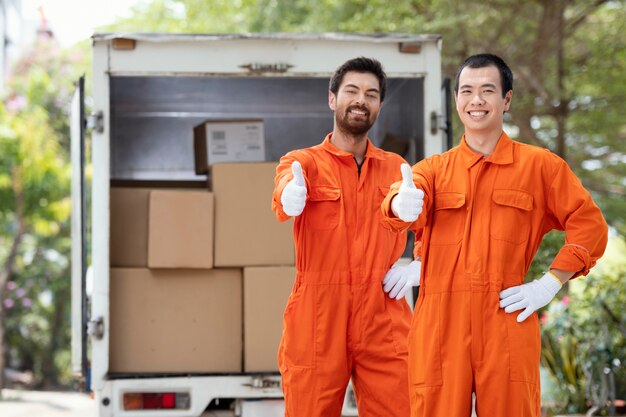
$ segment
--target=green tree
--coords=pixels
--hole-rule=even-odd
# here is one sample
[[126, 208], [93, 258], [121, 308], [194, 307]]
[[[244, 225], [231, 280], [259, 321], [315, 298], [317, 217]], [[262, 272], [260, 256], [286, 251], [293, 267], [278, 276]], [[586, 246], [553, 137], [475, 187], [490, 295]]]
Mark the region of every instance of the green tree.
[[[0, 266], [0, 340], [8, 341], [9, 352], [4, 351], [5, 344], [0, 344], [0, 369], [4, 368], [6, 358], [14, 365], [35, 369], [38, 382], [49, 385], [58, 379], [58, 369], [68, 368], [69, 361], [60, 367], [54, 365], [68, 351], [69, 295], [69, 216], [70, 212], [69, 183], [69, 129], [67, 123], [67, 109], [72, 88], [72, 80], [85, 68], [83, 54], [75, 52], [62, 52], [54, 42], [49, 40], [38, 42], [13, 69], [15, 76], [8, 81], [8, 93], [0, 112]], [[0, 371], [0, 388], [4, 384]]]
[[[0, 139], [2, 172], [4, 172], [0, 187], [1, 212], [3, 229], [2, 238], [10, 249], [9, 253], [5, 255], [0, 284], [0, 297], [3, 301], [2, 308], [4, 319], [9, 318], [7, 311], [14, 306], [14, 299], [8, 296], [7, 288], [12, 290], [9, 279], [24, 267], [23, 244], [27, 237], [37, 235], [45, 236], [58, 233], [59, 228], [55, 221], [62, 220], [68, 216], [67, 204], [62, 201], [67, 195], [67, 185], [62, 183], [67, 182], [67, 169], [58, 157], [58, 144], [49, 139], [54, 136], [47, 122], [47, 115], [37, 108], [19, 115], [8, 115], [4, 120], [4, 133]], [[4, 334], [4, 320], [0, 324], [0, 334]]]
[[120, 19], [113, 24], [105, 27], [107, 31], [125, 31], [148, 32], [177, 33], [239, 33], [246, 32], [249, 28], [249, 23], [256, 12], [257, 8], [255, 0], [213, 0], [209, 1], [195, 0], [176, 1], [168, 0], [156, 0], [154, 1], [140, 3], [132, 8], [130, 17]]

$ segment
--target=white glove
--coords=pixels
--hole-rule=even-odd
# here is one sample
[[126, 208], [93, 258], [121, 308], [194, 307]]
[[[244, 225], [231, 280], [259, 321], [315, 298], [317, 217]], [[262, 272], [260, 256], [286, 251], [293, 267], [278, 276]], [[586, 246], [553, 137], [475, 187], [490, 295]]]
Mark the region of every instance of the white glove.
[[421, 261], [416, 260], [407, 265], [401, 265], [392, 267], [387, 273], [383, 281], [383, 290], [388, 294], [390, 298], [400, 299], [404, 297], [408, 290], [414, 286], [420, 286]]
[[394, 215], [405, 222], [414, 222], [422, 211], [424, 192], [416, 187], [413, 181], [412, 172], [410, 166], [407, 164], [401, 164], [402, 182], [397, 195], [391, 200], [391, 209]]
[[519, 286], [511, 287], [500, 292], [500, 307], [505, 309], [506, 314], [523, 309], [525, 310], [517, 316], [517, 322], [522, 322], [538, 309], [546, 305], [553, 299], [560, 289], [562, 284], [556, 276], [549, 272], [539, 279]]
[[301, 214], [305, 206], [306, 200], [307, 190], [302, 171], [301, 165], [298, 161], [294, 161], [291, 167], [294, 178], [286, 184], [281, 195], [281, 203], [283, 207], [283, 211], [289, 216], [297, 216]]

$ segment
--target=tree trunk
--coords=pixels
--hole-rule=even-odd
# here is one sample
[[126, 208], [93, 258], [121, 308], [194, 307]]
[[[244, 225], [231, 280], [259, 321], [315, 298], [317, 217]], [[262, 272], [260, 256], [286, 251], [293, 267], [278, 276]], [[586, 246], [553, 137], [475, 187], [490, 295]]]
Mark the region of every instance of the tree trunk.
[[564, 60], [564, 25], [565, 1], [561, 0], [559, 6], [559, 11], [557, 29], [557, 43], [556, 47], [557, 61], [557, 72], [558, 104], [555, 110], [555, 114], [557, 125], [557, 133], [555, 154], [566, 160], [566, 145], [565, 141], [566, 121], [568, 114], [568, 106], [569, 104], [564, 85], [564, 80], [566, 76]]
[[618, 327], [623, 334], [626, 334], [626, 323], [623, 323], [620, 317], [615, 313], [614, 313], [605, 301], [600, 301], [600, 304], [602, 308], [609, 317], [614, 324]]

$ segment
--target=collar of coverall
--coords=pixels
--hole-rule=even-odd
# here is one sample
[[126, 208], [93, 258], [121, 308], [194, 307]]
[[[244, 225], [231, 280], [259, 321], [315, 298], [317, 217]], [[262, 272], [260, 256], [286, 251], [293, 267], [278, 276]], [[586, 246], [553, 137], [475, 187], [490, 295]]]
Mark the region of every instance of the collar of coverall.
[[[493, 153], [486, 157], [484, 161], [502, 165], [509, 164], [514, 162], [513, 153], [513, 142], [504, 131], [502, 132], [495, 149]], [[462, 157], [465, 162], [467, 167], [469, 168], [482, 159], [483, 155], [472, 150], [467, 144], [465, 139], [465, 135], [463, 135], [460, 145]]]
[[[354, 158], [354, 154], [342, 150], [333, 145], [330, 141], [332, 135], [331, 131], [326, 137], [322, 144], [323, 149], [337, 156], [342, 157], [347, 157]], [[369, 138], [367, 140], [367, 146], [366, 150], [365, 159], [370, 158], [382, 160], [385, 160], [386, 158], [383, 151], [373, 145]]]

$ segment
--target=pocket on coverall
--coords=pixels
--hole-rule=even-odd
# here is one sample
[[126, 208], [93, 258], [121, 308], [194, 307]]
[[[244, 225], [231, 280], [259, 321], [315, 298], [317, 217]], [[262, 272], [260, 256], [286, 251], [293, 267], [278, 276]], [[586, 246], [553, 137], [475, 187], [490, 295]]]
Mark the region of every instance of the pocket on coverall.
[[510, 380], [530, 383], [539, 384], [540, 351], [541, 347], [540, 333], [538, 319], [538, 315], [534, 313], [524, 321], [519, 323], [515, 320], [521, 311], [504, 314], [507, 328], [507, 338], [510, 360]]
[[521, 244], [527, 241], [529, 237], [530, 225], [530, 212], [533, 207], [533, 196], [523, 191], [502, 189], [493, 191], [492, 200], [493, 200], [490, 230], [491, 237], [496, 240], [500, 240], [514, 244]]
[[338, 187], [328, 186], [312, 186], [309, 192], [309, 198], [304, 212], [307, 225], [314, 229], [323, 230], [327, 230], [336, 228], [338, 224], [341, 210], [340, 199], [341, 191]]
[[408, 350], [408, 341], [407, 336], [410, 329], [410, 323], [408, 317], [411, 317], [411, 313], [409, 305], [404, 299], [398, 300], [392, 299], [381, 291], [383, 298], [382, 300], [385, 313], [389, 321], [390, 330], [396, 352], [399, 355], [406, 355]]
[[285, 365], [289, 367], [310, 368], [314, 366], [315, 360], [316, 299], [315, 286], [309, 286], [305, 284], [296, 284], [293, 291], [288, 300], [284, 315], [283, 351], [285, 360]]
[[440, 294], [431, 294], [419, 298], [414, 314], [409, 335], [409, 376], [410, 384], [414, 386], [433, 387], [442, 385], [441, 349], [440, 334]]
[[435, 195], [435, 199], [433, 219], [431, 228], [433, 232], [431, 236], [430, 244], [435, 245], [451, 245], [459, 243], [463, 237], [465, 222], [467, 215], [465, 208], [465, 194], [457, 192], [440, 192]]

